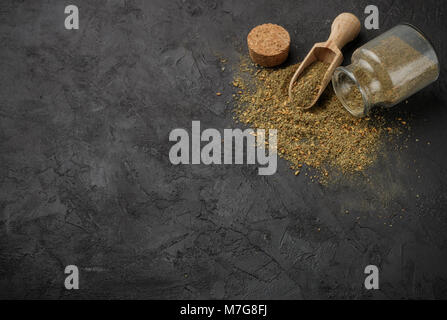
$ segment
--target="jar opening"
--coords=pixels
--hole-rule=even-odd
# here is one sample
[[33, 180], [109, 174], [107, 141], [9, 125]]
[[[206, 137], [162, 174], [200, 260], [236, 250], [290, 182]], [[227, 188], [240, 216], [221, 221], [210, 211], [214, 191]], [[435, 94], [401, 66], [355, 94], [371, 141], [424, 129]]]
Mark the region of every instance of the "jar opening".
[[343, 67], [338, 67], [334, 73], [332, 81], [333, 87], [336, 94], [338, 98], [347, 111], [351, 113], [354, 117], [362, 117], [366, 116], [368, 110], [364, 92], [353, 75], [350, 71]]

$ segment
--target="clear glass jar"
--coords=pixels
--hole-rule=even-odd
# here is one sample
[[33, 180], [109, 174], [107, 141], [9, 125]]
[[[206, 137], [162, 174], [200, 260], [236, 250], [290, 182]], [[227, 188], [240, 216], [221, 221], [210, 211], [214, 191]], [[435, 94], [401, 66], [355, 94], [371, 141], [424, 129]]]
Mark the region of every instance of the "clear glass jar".
[[400, 24], [359, 48], [352, 55], [352, 64], [346, 67], [338, 67], [333, 74], [332, 81], [335, 93], [345, 108], [353, 115], [359, 117], [366, 116], [373, 107], [392, 107], [438, 79], [440, 70], [438, 58], [429, 40], [417, 29], [413, 26], [408, 24]]

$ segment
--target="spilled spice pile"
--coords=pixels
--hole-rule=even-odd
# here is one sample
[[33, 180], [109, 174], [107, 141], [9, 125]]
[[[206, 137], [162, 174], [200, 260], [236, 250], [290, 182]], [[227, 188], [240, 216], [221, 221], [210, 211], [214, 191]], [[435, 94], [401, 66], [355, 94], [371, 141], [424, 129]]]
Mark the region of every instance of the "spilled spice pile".
[[293, 106], [300, 108], [307, 108], [311, 104], [318, 94], [321, 88], [321, 82], [326, 72], [330, 65], [324, 62], [316, 61], [306, 68], [294, 84], [292, 88]]
[[329, 85], [315, 106], [309, 110], [298, 109], [288, 99], [288, 84], [299, 65], [293, 65], [285, 68], [275, 69], [257, 69], [244, 58], [239, 67], [239, 71], [234, 78], [233, 86], [237, 87], [235, 116], [235, 120], [248, 125], [254, 128], [278, 130], [278, 154], [291, 163], [291, 167], [297, 176], [304, 165], [315, 168], [321, 173], [320, 181], [324, 182], [332, 168], [337, 168], [346, 173], [362, 171], [374, 162], [381, 143], [381, 135], [385, 132], [397, 132], [398, 128], [383, 128], [383, 118], [355, 118], [344, 109]]

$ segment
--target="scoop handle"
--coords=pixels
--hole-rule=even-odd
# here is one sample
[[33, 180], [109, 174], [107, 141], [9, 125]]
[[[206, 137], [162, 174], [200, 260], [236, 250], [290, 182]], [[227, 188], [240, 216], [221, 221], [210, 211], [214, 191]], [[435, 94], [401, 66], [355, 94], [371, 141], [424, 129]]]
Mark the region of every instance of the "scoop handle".
[[355, 39], [359, 33], [361, 28], [361, 24], [358, 18], [354, 15], [350, 13], [343, 13], [338, 15], [333, 22], [331, 29], [331, 33], [329, 38], [327, 42], [329, 44], [334, 44], [337, 48], [341, 50], [347, 43]]

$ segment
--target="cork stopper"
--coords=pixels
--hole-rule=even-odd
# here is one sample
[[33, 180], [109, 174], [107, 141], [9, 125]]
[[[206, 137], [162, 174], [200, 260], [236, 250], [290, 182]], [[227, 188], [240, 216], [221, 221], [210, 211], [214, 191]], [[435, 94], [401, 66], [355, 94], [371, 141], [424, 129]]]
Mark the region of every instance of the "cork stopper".
[[265, 67], [272, 67], [277, 66], [284, 62], [288, 57], [290, 46], [290, 34], [282, 27], [275, 24], [267, 23], [269, 24], [263, 24], [256, 27], [251, 30], [247, 37], [247, 42], [250, 56], [253, 62]]

